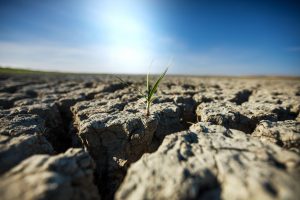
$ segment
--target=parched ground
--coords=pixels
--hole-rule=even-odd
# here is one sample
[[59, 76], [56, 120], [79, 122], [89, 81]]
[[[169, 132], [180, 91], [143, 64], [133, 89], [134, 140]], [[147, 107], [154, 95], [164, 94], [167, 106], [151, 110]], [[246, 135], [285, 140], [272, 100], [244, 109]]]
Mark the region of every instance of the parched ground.
[[153, 103], [150, 116], [145, 116], [145, 105], [136, 87], [144, 91], [145, 77], [137, 76], [123, 76], [130, 86], [122, 84], [113, 75], [99, 75], [35, 74], [20, 75], [0, 74], [0, 199], [6, 200], [11, 199], [124, 199], [229, 199], [300, 199], [300, 78], [253, 78], [167, 76], [159, 88], [158, 97]]

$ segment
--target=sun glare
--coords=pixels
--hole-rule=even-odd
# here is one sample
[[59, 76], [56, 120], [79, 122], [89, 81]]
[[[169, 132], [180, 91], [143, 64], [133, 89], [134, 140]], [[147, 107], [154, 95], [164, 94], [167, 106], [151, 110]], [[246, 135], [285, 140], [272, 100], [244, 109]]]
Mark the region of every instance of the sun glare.
[[[139, 73], [144, 72], [148, 68], [146, 66], [149, 61], [153, 55], [153, 42], [152, 34], [154, 30], [150, 25], [145, 18], [147, 13], [144, 6], [140, 6], [134, 5], [128, 1], [120, 1], [114, 2], [110, 1], [106, 1], [100, 6], [101, 8], [98, 14], [98, 22], [101, 29], [105, 41], [109, 47], [109, 57], [111, 58], [120, 59], [116, 62], [125, 63], [130, 69], [125, 71], [132, 71], [138, 67], [140, 68]], [[141, 68], [145, 70], [141, 70]]]

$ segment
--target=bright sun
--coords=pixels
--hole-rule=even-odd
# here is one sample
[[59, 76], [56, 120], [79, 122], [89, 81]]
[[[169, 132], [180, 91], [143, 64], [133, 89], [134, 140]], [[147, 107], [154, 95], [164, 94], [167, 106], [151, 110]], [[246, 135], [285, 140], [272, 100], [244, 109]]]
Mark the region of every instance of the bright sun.
[[145, 18], [145, 11], [138, 8], [134, 5], [128, 1], [117, 1], [117, 3], [112, 3], [112, 1], [106, 1], [101, 7], [101, 11], [99, 11], [100, 24], [99, 25], [104, 32], [103, 36], [110, 47], [109, 50], [109, 56], [114, 63], [125, 63], [131, 67], [127, 71], [137, 70], [138, 73], [144, 72], [149, 62], [153, 56], [153, 31], [154, 31], [146, 21]]

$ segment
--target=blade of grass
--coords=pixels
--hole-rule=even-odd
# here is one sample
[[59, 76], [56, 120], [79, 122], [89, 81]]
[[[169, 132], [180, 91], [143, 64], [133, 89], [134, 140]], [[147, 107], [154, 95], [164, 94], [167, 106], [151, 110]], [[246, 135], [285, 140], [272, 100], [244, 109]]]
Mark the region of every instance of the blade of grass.
[[151, 89], [151, 87], [149, 83], [149, 79], [150, 69], [152, 65], [154, 60], [151, 60], [148, 70], [147, 77], [147, 87], [146, 85], [147, 92], [146, 90], [147, 93], [147, 95], [148, 97]]
[[147, 89], [146, 93], [147, 91], [147, 96], [149, 96], [150, 89], [149, 85], [150, 87], [149, 82], [149, 72], [148, 70], [147, 77]]
[[155, 92], [156, 94], [156, 91], [158, 87], [159, 84], [166, 74], [168, 70], [168, 67], [167, 67], [164, 72], [160, 75], [159, 79], [157, 80], [155, 84], [151, 90], [149, 97], [150, 95], [152, 97]]

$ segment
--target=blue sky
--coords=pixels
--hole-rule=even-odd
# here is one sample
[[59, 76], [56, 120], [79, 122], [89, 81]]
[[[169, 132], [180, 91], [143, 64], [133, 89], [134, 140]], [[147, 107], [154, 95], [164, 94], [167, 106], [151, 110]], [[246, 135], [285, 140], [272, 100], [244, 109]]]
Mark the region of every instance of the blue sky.
[[225, 1], [207, 0], [203, 1], [165, 0], [69, 0], [0, 0], [0, 65], [44, 70], [78, 72], [119, 73], [147, 73], [150, 61], [154, 61], [150, 72], [157, 73], [163, 70], [165, 65], [172, 59], [170, 73], [179, 74], [222, 75], [300, 75], [300, 2], [288, 0], [234, 1]]

